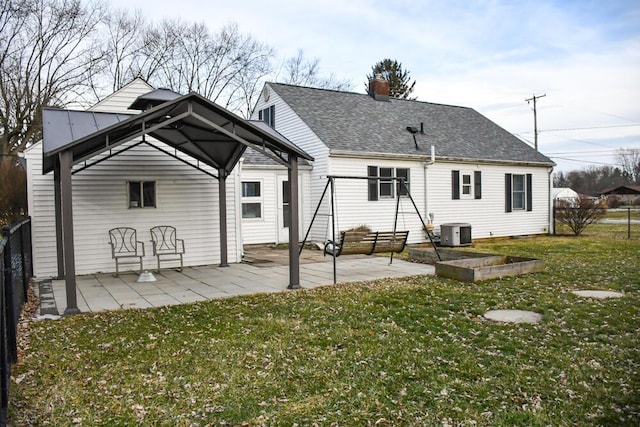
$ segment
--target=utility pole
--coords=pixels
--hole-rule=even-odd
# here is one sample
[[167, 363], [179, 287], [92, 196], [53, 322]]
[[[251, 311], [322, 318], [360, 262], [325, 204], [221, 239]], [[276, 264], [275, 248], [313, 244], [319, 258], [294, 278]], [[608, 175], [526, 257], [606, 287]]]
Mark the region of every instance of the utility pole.
[[532, 98], [526, 99], [524, 100], [528, 103], [530, 103], [530, 101], [533, 101], [534, 123], [534, 145], [537, 152], [538, 149], [538, 140], [537, 119], [537, 114], [536, 103], [537, 99], [547, 96], [545, 94], [538, 96], [534, 94]]

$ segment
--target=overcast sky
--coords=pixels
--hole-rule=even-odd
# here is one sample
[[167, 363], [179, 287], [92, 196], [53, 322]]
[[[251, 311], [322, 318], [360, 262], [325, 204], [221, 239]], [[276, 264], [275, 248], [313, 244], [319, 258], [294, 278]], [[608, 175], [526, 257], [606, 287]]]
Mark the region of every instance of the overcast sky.
[[538, 0], [534, 1], [470, 0], [409, 1], [335, 0], [177, 0], [110, 0], [115, 8], [140, 9], [148, 19], [177, 18], [191, 22], [203, 22], [214, 32], [229, 23], [237, 23], [242, 31], [272, 46], [281, 60], [295, 55], [300, 48], [308, 59], [319, 58], [321, 72], [352, 81], [355, 92], [364, 92], [364, 81], [373, 64], [385, 58], [397, 59], [417, 82], [414, 94], [422, 101], [471, 107], [533, 145], [534, 138], [532, 105], [524, 99], [547, 94], [538, 100], [539, 149], [559, 164], [557, 170], [568, 171], [594, 165], [615, 164], [615, 151], [620, 148], [640, 148], [640, 0]]

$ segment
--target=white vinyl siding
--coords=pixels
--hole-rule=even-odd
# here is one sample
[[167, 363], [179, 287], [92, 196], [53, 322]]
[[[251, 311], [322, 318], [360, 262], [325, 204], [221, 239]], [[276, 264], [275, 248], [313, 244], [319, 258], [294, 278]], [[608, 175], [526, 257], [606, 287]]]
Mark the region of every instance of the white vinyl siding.
[[[547, 168], [491, 165], [474, 165], [475, 172], [466, 165], [453, 163], [437, 162], [427, 168], [428, 195], [427, 211], [434, 214], [434, 222], [437, 231], [441, 223], [459, 222], [470, 223], [472, 227], [472, 238], [480, 238], [539, 234], [548, 232], [549, 222], [549, 177]], [[519, 210], [505, 213], [505, 176], [508, 172], [521, 175], [532, 174], [532, 193], [533, 211]], [[470, 171], [472, 182], [477, 171], [481, 172], [482, 187], [481, 198], [464, 197], [458, 200], [452, 200], [451, 187], [445, 183], [451, 182], [452, 170]]]
[[[313, 212], [326, 184], [326, 177], [329, 169], [329, 148], [309, 128], [300, 118], [279, 96], [275, 90], [270, 90], [270, 95], [268, 101], [264, 102], [264, 96], [260, 96], [254, 109], [251, 119], [258, 120], [260, 110], [273, 105], [276, 117], [275, 127], [277, 131], [315, 159], [312, 163], [312, 169], [307, 182], [300, 184], [305, 202], [300, 206], [304, 220], [304, 225], [300, 227], [302, 233], [306, 232], [306, 228], [310, 221]], [[319, 216], [316, 220], [310, 236], [311, 239], [318, 239], [324, 236], [327, 225], [327, 216]], [[328, 203], [320, 210], [327, 213]], [[247, 243], [246, 233], [243, 233], [245, 243]]]
[[128, 110], [129, 106], [140, 96], [153, 90], [153, 88], [140, 78], [135, 79], [113, 94], [107, 97], [87, 110], [92, 111], [135, 114], [140, 112], [136, 110]]
[[[368, 185], [368, 179], [335, 179], [336, 227], [338, 231], [361, 225], [366, 225], [375, 231], [392, 231], [394, 222], [396, 207], [395, 191], [393, 197], [378, 198], [380, 200], [369, 200]], [[411, 194], [423, 217], [426, 222], [423, 210], [424, 204], [424, 180], [416, 178], [423, 175], [423, 163], [412, 161], [397, 160], [340, 158], [332, 157], [331, 162], [331, 175], [368, 177], [368, 166], [374, 164], [380, 168], [387, 168], [395, 170], [399, 168], [408, 169], [408, 174], [411, 178]], [[408, 243], [417, 243], [424, 241], [421, 222], [410, 200], [406, 197], [401, 197], [397, 226], [397, 230], [410, 230]], [[331, 231], [330, 224], [325, 231], [325, 237], [330, 236]]]
[[[108, 230], [115, 227], [132, 227], [138, 230], [138, 239], [144, 242], [146, 252], [145, 265], [152, 266], [153, 262], [149, 231], [154, 225], [170, 225], [176, 227], [179, 238], [184, 239], [186, 249], [183, 263], [187, 266], [220, 263], [219, 241], [218, 181], [202, 172], [147, 146], [141, 145], [72, 176], [76, 270], [77, 274], [115, 271], [108, 241]], [[57, 274], [55, 235], [55, 221], [53, 201], [53, 173], [41, 175], [41, 154], [40, 148], [31, 150], [28, 154], [30, 185], [33, 195], [30, 207], [34, 229], [34, 264], [36, 276], [53, 276]], [[155, 181], [157, 194], [156, 209], [128, 209], [128, 181]], [[236, 222], [234, 182], [236, 175], [232, 173], [227, 179], [228, 262], [238, 262], [236, 242]]]
[[[256, 181], [261, 182], [262, 200], [262, 218], [242, 218], [242, 244], [285, 243], [278, 238], [278, 210], [281, 196], [278, 192], [278, 178], [287, 179], [287, 172], [284, 167], [252, 166], [243, 164], [241, 174], [241, 182]], [[300, 170], [299, 178], [300, 241], [303, 237], [310, 220], [309, 207], [311, 203], [310, 188], [310, 171], [308, 167], [304, 167]]]

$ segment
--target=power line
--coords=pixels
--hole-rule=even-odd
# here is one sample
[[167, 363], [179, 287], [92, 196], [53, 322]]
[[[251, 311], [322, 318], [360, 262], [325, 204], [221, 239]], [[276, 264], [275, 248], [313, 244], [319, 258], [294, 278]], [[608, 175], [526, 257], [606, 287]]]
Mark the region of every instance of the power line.
[[[547, 129], [540, 130], [539, 133], [546, 132], [556, 132], [564, 131], [587, 130], [592, 130], [603, 129], [616, 128], [631, 127], [635, 127], [640, 126], [640, 123], [636, 124], [617, 125], [601, 126], [587, 127], [569, 128]], [[524, 131], [520, 133], [531, 133], [531, 131]]]
[[620, 166], [619, 164], [613, 163], [608, 163], [592, 161], [574, 159], [556, 156], [548, 156], [553, 159], [558, 159], [576, 162], [583, 163], [596, 164], [610, 166]]

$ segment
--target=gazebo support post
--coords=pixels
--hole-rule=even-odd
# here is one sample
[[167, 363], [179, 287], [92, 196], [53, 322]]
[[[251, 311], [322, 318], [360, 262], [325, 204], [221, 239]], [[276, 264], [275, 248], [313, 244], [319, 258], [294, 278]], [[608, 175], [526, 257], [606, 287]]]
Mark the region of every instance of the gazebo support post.
[[77, 296], [75, 270], [74, 247], [73, 222], [72, 193], [71, 160], [73, 154], [69, 151], [63, 151], [59, 153], [60, 175], [60, 204], [62, 220], [62, 235], [64, 262], [64, 278], [65, 276], [67, 306], [64, 311], [64, 315], [80, 313], [77, 303]]
[[220, 267], [228, 267], [228, 249], [227, 226], [227, 211], [226, 182], [227, 174], [224, 168], [218, 168], [219, 201], [219, 217], [220, 239]]
[[298, 189], [299, 185], [298, 166], [298, 159], [294, 154], [289, 154], [289, 158], [288, 181], [290, 196], [289, 212], [290, 216], [289, 227], [289, 282], [288, 289], [297, 289], [301, 288], [300, 281], [299, 248], [299, 194]]

